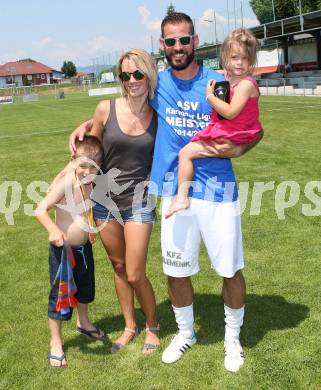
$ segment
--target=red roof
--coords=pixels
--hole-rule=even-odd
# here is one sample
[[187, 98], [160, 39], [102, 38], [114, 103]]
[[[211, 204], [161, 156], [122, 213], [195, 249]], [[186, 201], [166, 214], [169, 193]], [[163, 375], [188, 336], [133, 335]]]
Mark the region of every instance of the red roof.
[[16, 62], [9, 62], [3, 65], [0, 65], [0, 76], [22, 75], [33, 74], [48, 73], [52, 73], [53, 69], [45, 65], [38, 62], [24, 61], [18, 61]]

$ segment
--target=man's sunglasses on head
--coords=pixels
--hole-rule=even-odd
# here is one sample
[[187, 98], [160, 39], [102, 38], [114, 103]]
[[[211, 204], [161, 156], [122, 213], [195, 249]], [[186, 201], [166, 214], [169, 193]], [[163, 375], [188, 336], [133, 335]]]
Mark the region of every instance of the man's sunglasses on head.
[[184, 36], [176, 38], [161, 38], [165, 45], [165, 46], [169, 47], [173, 47], [176, 43], [178, 41], [179, 41], [181, 45], [189, 45], [191, 42], [192, 38], [194, 38], [194, 35], [187, 35], [189, 36]]
[[141, 80], [145, 77], [144, 73], [137, 69], [133, 72], [122, 72], [119, 74], [119, 78], [123, 81], [129, 81], [132, 75], [136, 81], [140, 81]]

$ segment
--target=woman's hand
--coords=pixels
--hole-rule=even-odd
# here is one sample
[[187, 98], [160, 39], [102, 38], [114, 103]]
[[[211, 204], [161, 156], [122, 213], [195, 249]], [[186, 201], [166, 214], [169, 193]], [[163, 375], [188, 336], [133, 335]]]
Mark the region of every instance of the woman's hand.
[[57, 227], [56, 227], [49, 231], [49, 241], [54, 245], [58, 247], [59, 247], [63, 246], [64, 242], [65, 239], [66, 241], [66, 237], [64, 233]]
[[82, 141], [86, 132], [91, 131], [92, 126], [93, 124], [93, 120], [91, 119], [83, 123], [74, 130], [71, 134], [69, 138], [69, 148], [72, 156], [74, 156], [76, 152], [76, 149], [75, 142], [78, 138], [81, 142]]

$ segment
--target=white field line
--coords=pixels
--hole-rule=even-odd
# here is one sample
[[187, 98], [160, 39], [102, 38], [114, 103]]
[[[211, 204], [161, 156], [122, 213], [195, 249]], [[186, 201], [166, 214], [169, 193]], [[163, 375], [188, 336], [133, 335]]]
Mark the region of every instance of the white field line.
[[[265, 108], [261, 105], [260, 109], [263, 111], [274, 111], [291, 110], [296, 110], [296, 107], [290, 107], [272, 108]], [[308, 108], [317, 109], [321, 110], [321, 106], [300, 106], [300, 110]]]
[[0, 136], [0, 139], [8, 139], [25, 137], [41, 135], [55, 134], [60, 133], [70, 132], [70, 129], [65, 129], [63, 130], [54, 130], [43, 132], [37, 132], [21, 134], [4, 136]]

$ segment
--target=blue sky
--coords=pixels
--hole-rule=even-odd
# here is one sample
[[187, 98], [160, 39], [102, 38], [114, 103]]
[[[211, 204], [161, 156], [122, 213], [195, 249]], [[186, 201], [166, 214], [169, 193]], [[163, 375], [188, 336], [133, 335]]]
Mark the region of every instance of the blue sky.
[[[89, 1], [69, 0], [58, 0], [50, 2], [31, 0], [3, 0], [1, 4], [0, 33], [0, 64], [22, 58], [29, 57], [60, 70], [63, 60], [71, 60], [78, 66], [114, 62], [118, 55], [129, 48], [138, 47], [151, 51], [153, 45], [154, 51], [158, 51], [158, 40], [160, 33], [160, 23], [165, 14], [170, 1], [156, 0], [125, 0], [121, 1], [93, 0]], [[215, 10], [216, 21], [217, 39], [221, 41], [228, 31], [228, 24], [232, 28], [241, 26], [241, 0], [172, 0], [177, 11], [188, 13], [194, 20], [201, 43], [213, 41], [215, 35], [214, 24], [203, 19], [212, 20]], [[247, 0], [242, 0], [244, 26], [249, 27], [259, 24]]]

